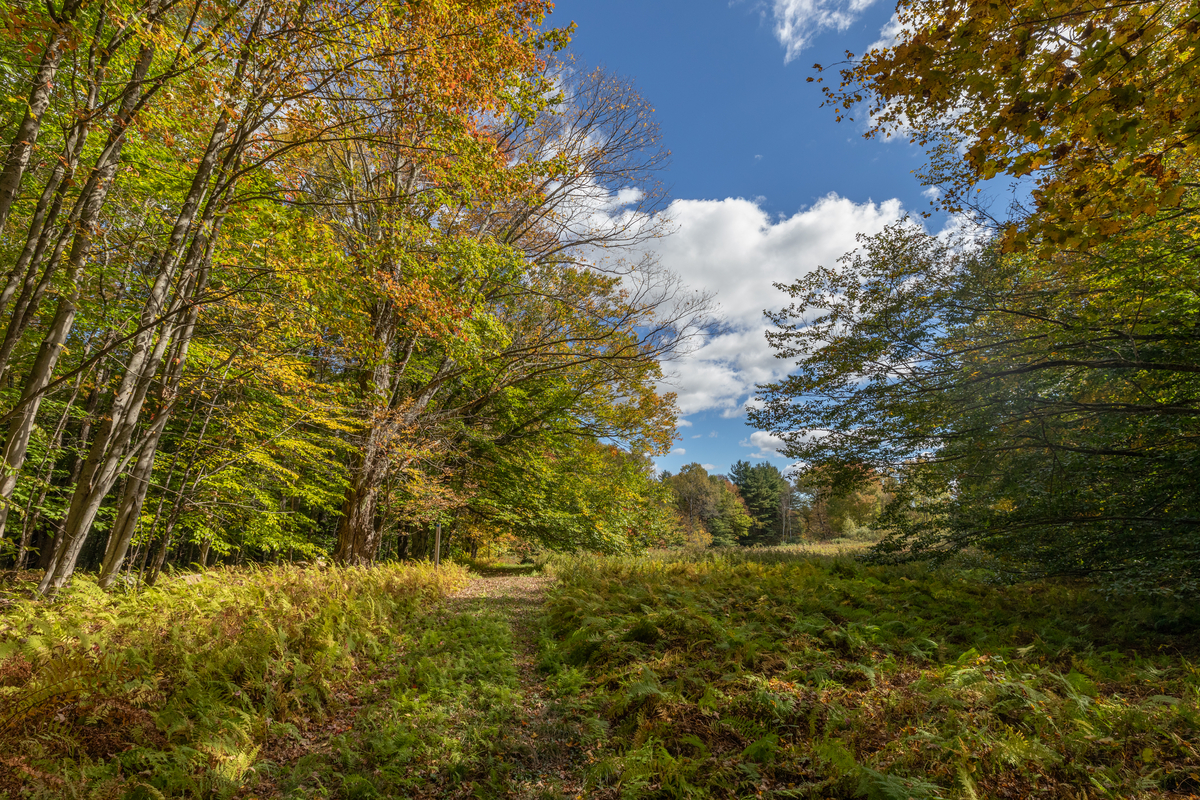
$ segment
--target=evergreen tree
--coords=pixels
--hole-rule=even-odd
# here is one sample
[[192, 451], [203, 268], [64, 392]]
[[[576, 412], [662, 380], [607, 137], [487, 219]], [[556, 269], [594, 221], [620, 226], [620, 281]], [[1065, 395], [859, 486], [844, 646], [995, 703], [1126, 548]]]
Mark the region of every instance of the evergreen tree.
[[753, 465], [745, 461], [738, 461], [731, 470], [730, 477], [740, 493], [754, 521], [744, 543], [751, 545], [755, 544], [774, 545], [782, 543], [784, 531], [783, 504], [785, 497], [791, 498], [792, 488], [779, 469], [766, 461]]

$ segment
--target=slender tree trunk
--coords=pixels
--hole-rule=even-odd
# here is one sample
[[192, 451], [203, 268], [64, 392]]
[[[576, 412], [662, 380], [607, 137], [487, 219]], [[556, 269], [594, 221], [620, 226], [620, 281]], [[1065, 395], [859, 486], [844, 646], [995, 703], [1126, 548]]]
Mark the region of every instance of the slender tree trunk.
[[19, 192], [21, 182], [40, 132], [42, 118], [49, 106], [53, 93], [56, 75], [63, 55], [68, 47], [72, 32], [72, 24], [80, 9], [83, 0], [65, 0], [61, 11], [54, 18], [54, 22], [38, 68], [33, 78], [24, 116], [8, 148], [8, 153], [3, 170], [0, 174], [0, 230], [4, 227], [14, 202]]
[[199, 302], [207, 286], [208, 274], [220, 221], [214, 220], [212, 212], [207, 212], [204, 226], [212, 231], [208, 236], [198, 235], [193, 241], [189, 260], [198, 259], [202, 261], [193, 294], [192, 304], [178, 333], [172, 358], [168, 360], [167, 372], [159, 392], [159, 406], [153, 423], [143, 442], [140, 456], [118, 504], [118, 516], [111, 532], [100, 576], [100, 587], [108, 589], [115, 580], [133, 537], [149, 485], [154, 462], [162, 435], [171, 416], [181, 385], [189, 348], [199, 316]]
[[101, 567], [99, 585], [105, 589], [110, 588], [115, 581], [137, 528], [138, 521], [152, 474], [157, 445], [169, 416], [165, 413], [155, 420], [121, 494], [116, 519], [109, 537]]
[[23, 464], [44, 390], [50, 382], [62, 348], [73, 324], [79, 296], [78, 273], [89, 253], [95, 229], [117, 168], [121, 150], [126, 138], [125, 134], [142, 91], [142, 85], [152, 60], [153, 47], [144, 46], [122, 99], [121, 109], [114, 121], [108, 145], [98, 161], [80, 198], [80, 213], [67, 273], [67, 289], [61, 298], [26, 381], [18, 406], [10, 421], [3, 457], [6, 467], [0, 481], [0, 535], [2, 535], [10, 500]]
[[177, 500], [168, 519], [163, 536], [151, 567], [150, 571], [145, 580], [146, 585], [153, 586], [160, 575], [171, 547], [173, 531], [181, 508], [181, 502]]

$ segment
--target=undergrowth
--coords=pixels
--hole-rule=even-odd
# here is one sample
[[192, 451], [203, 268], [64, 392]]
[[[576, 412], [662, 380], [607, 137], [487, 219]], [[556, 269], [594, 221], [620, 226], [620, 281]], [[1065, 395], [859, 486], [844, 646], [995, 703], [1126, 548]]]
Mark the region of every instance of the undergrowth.
[[259, 773], [271, 766], [260, 759], [262, 743], [337, 708], [353, 685], [396, 651], [396, 643], [427, 605], [466, 583], [466, 570], [447, 564], [438, 573], [425, 564], [318, 570], [288, 567], [249, 571], [213, 570], [194, 583], [176, 580], [138, 594], [108, 594], [80, 577], [55, 602], [9, 601], [0, 626], [0, 798], [228, 797], [259, 780]]
[[382, 679], [375, 682], [357, 717], [320, 752], [307, 754], [274, 770], [273, 781], [284, 796], [294, 798], [338, 796], [351, 798], [408, 797], [442, 788], [501, 786], [506, 782], [508, 743], [501, 732], [516, 713], [517, 681], [512, 656], [511, 628], [496, 616], [432, 615], [413, 620], [418, 636], [401, 638]]
[[535, 679], [532, 668], [522, 677], [526, 646], [527, 600], [505, 591], [504, 582], [514, 577], [511, 569], [492, 574], [501, 583], [494, 591], [458, 598], [415, 619], [381, 666], [353, 719], [323, 746], [290, 758], [285, 751], [271, 756], [280, 766], [267, 771], [271, 785], [263, 797], [310, 798], [404, 798], [411, 800], [519, 798], [554, 800], [578, 797], [576, 775], [586, 747], [603, 738], [605, 726], [593, 713], [587, 713], [575, 699], [579, 687], [563, 676], [545, 686]]
[[655, 798], [749, 797], [810, 798], [1117, 798], [1187, 796], [1200, 791], [1200, 675], [1195, 664], [1200, 611], [1167, 601], [1126, 605], [1068, 584], [989, 585], [968, 574], [913, 567], [871, 567], [846, 559], [777, 552], [642, 558], [574, 558], [551, 565], [560, 580], [546, 606], [543, 666], [553, 682], [574, 686], [580, 702], [605, 718], [611, 731], [591, 752], [588, 797]]

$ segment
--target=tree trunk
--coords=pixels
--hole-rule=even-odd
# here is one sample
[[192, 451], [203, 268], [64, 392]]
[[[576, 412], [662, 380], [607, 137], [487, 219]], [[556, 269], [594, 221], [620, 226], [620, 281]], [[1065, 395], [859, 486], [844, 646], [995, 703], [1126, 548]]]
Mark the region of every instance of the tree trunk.
[[379, 345], [379, 360], [370, 376], [370, 382], [363, 386], [367, 395], [367, 404], [374, 417], [368, 424], [364, 441], [353, 468], [338, 527], [334, 560], [347, 565], [369, 565], [377, 558], [380, 543], [375, 521], [380, 489], [387, 472], [387, 447], [392, 425], [385, 416], [377, 415], [380, 410], [386, 409], [392, 388], [392, 346], [397, 329], [391, 303], [382, 301], [373, 308], [373, 338]]
[[371, 425], [353, 473], [352, 483], [348, 490], [337, 532], [337, 545], [334, 555], [335, 560], [345, 565], [371, 565], [378, 555], [380, 539], [375, 523], [379, 491], [387, 468], [386, 435], [387, 423], [381, 421]]
[[[199, 280], [196, 270], [210, 254], [215, 237], [206, 237], [204, 229], [213, 221], [217, 199], [214, 192], [204, 218], [197, 224], [196, 215], [210, 187], [210, 183], [227, 140], [230, 117], [224, 110], [216, 122], [205, 153], [198, 166], [189, 191], [158, 261], [158, 272], [141, 312], [141, 331], [136, 337], [109, 415], [97, 436], [71, 502], [52, 570], [48, 570], [39, 588], [40, 592], [57, 591], [73, 573], [80, 546], [90, 530], [101, 504], [128, 460], [128, 450], [152, 381], [175, 334], [187, 328], [187, 321], [177, 323], [167, 319], [156, 327], [154, 323], [163, 316], [177, 268], [182, 262], [184, 269], [180, 278], [181, 290]], [[121, 545], [119, 539], [126, 536], [124, 531], [108, 549], [107, 563], [110, 557], [119, 566], [128, 546], [128, 539]], [[161, 426], [156, 433], [143, 440], [143, 447], [156, 447], [161, 431]], [[183, 244], [197, 227], [185, 259], [182, 252]], [[182, 307], [185, 295], [181, 293], [174, 303], [173, 312]], [[115, 569], [106, 566], [105, 576], [110, 581], [115, 578]], [[232, 165], [233, 154], [226, 153], [225, 166]], [[140, 501], [132, 497], [126, 510], [136, 503], [140, 513]], [[148, 470], [152, 468], [154, 450], [149, 453]], [[124, 520], [129, 526], [137, 522], [135, 516]]]
[[54, 22], [38, 68], [33, 78], [24, 116], [13, 138], [3, 170], [0, 174], [0, 230], [4, 227], [19, 190], [21, 182], [40, 132], [42, 118], [49, 106], [53, 93], [55, 79], [62, 56], [68, 47], [72, 32], [72, 24], [81, 7], [81, 0], [65, 0], [62, 10], [55, 17]]
[[68, 288], [61, 299], [25, 383], [21, 398], [12, 416], [3, 455], [6, 467], [0, 482], [0, 533], [6, 520], [8, 504], [16, 484], [18, 474], [23, 464], [44, 390], [50, 382], [62, 348], [73, 324], [80, 290], [76, 278], [90, 250], [92, 238], [116, 171], [127, 128], [141, 93], [142, 83], [152, 61], [153, 47], [144, 46], [122, 98], [121, 109], [114, 121], [109, 141], [80, 198], [79, 205], [81, 211], [75, 233], [67, 276]]

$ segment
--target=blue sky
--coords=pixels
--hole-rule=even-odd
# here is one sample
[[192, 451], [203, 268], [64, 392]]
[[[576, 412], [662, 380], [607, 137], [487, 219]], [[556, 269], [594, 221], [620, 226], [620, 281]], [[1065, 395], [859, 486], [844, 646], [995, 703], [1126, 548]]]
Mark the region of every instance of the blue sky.
[[[783, 377], [788, 365], [774, 358], [764, 339], [762, 310], [787, 304], [773, 282], [788, 282], [854, 248], [856, 233], [873, 233], [905, 214], [928, 210], [928, 198], [912, 172], [923, 163], [922, 151], [906, 142], [865, 140], [862, 121], [836, 123], [831, 108], [822, 108], [818, 84], [808, 82], [814, 63], [831, 64], [843, 59], [846, 49], [859, 54], [884, 37], [894, 6], [882, 0], [559, 0], [551, 22], [579, 24], [571, 49], [584, 66], [601, 66], [632, 79], [653, 107], [672, 159], [665, 177], [673, 202], [666, 212], [676, 232], [652, 245], [662, 262], [694, 286], [715, 292], [728, 332], [708, 340], [691, 355], [667, 367], [683, 413], [675, 453], [657, 460], [659, 467], [674, 471], [693, 460], [723, 473], [737, 460], [769, 460], [783, 468], [790, 462], [772, 450], [778, 440], [746, 425], [744, 408], [758, 383]], [[926, 224], [936, 228], [944, 222], [936, 217]]]

